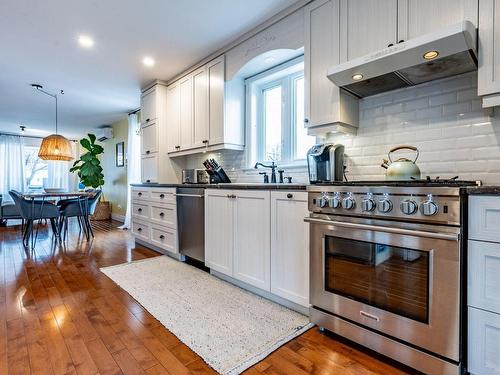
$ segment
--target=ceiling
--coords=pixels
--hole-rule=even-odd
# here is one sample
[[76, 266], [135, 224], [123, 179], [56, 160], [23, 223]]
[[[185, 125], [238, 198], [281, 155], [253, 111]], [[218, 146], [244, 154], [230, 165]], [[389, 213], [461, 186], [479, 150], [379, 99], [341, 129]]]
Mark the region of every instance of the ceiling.
[[[69, 137], [81, 136], [91, 129], [112, 123], [139, 106], [140, 87], [155, 79], [167, 80], [295, 2], [295, 0], [90, 0], [83, 1], [52, 0], [1, 0], [0, 5], [0, 44], [2, 51], [0, 62], [0, 132], [18, 132], [20, 124], [27, 127], [26, 134], [43, 135], [54, 131], [54, 99], [35, 91], [29, 84], [38, 82], [48, 91], [54, 93], [64, 90], [64, 95], [59, 97], [59, 116], [60, 132]], [[82, 34], [92, 37], [96, 44], [87, 50], [79, 45], [77, 37]], [[143, 56], [152, 56], [156, 62], [152, 68], [145, 67], [142, 63]]]

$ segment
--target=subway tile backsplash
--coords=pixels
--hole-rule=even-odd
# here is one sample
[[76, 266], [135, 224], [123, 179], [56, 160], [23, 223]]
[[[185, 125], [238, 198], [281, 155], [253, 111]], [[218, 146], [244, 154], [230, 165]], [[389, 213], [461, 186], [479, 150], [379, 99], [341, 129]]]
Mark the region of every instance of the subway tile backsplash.
[[[384, 179], [385, 171], [380, 165], [388, 150], [395, 146], [408, 144], [418, 147], [420, 154], [417, 162], [424, 176], [447, 178], [457, 176], [462, 179], [481, 180], [487, 184], [500, 184], [500, 109], [496, 114], [490, 110], [482, 109], [480, 99], [477, 95], [477, 72], [462, 75], [377, 95], [360, 100], [360, 122], [357, 134], [353, 136], [334, 134], [327, 137], [327, 141], [343, 143], [346, 147], [347, 177], [352, 180], [375, 180]], [[194, 155], [185, 158], [183, 165], [188, 168], [200, 168], [202, 159], [213, 157], [220, 161], [232, 180], [240, 182], [262, 181], [256, 170], [248, 169], [244, 152], [224, 150], [219, 152]], [[286, 169], [285, 175], [291, 175], [296, 182], [307, 182], [307, 167]], [[398, 152], [395, 157], [412, 157], [412, 153]]]

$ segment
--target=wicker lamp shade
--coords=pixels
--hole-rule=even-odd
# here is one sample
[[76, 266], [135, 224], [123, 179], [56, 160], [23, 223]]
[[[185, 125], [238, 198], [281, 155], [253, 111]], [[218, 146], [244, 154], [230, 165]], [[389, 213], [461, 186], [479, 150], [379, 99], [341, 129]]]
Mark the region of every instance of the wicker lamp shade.
[[70, 141], [66, 138], [57, 134], [53, 134], [43, 138], [39, 151], [38, 157], [43, 160], [50, 160], [69, 161], [73, 159], [72, 151]]

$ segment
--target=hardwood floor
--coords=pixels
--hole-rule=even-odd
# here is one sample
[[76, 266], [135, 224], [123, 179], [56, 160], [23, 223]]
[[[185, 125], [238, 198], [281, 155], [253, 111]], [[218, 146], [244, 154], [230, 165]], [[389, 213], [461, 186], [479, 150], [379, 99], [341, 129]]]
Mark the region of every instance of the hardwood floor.
[[[56, 245], [45, 229], [40, 232], [35, 252], [26, 251], [23, 247], [19, 227], [0, 228], [0, 374], [174, 374], [210, 374], [215, 373], [196, 354], [183, 344], [130, 296], [99, 271], [100, 267], [156, 256], [155, 252], [136, 245], [128, 232], [116, 229], [116, 223], [102, 222], [95, 224], [96, 237], [91, 243], [78, 236], [76, 225], [71, 226], [66, 246]], [[401, 374], [405, 372], [313, 328], [301, 336], [286, 344], [261, 362], [246, 371], [247, 375], [306, 374]]]

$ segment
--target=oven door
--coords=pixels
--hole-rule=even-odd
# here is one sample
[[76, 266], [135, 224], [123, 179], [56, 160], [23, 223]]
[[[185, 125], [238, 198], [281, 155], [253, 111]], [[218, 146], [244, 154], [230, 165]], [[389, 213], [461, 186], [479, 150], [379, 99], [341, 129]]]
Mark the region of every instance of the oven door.
[[459, 341], [460, 329], [460, 261], [459, 228], [446, 228], [442, 233], [385, 226], [377, 224], [358, 222], [346, 222], [346, 218], [327, 217], [307, 219], [310, 224], [311, 276], [311, 304], [315, 307], [371, 329], [458, 362], [460, 347]]

